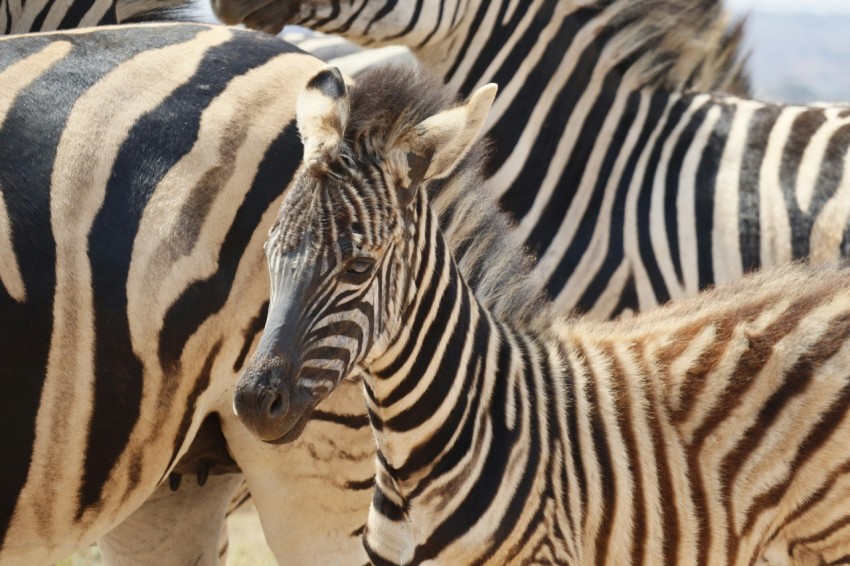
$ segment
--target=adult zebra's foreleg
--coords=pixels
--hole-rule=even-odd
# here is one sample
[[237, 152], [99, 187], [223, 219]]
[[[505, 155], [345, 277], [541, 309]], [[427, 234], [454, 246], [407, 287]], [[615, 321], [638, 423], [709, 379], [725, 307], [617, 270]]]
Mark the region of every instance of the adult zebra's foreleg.
[[224, 563], [225, 555], [220, 556], [220, 537], [227, 534], [223, 531], [227, 511], [232, 495], [242, 480], [241, 474], [230, 474], [209, 477], [204, 486], [200, 486], [194, 477], [184, 477], [178, 490], [173, 491], [167, 482], [160, 486], [154, 494], [136, 511], [106, 535], [97, 541], [106, 564], [114, 566], [139, 566], [153, 564], [182, 566], [189, 564], [200, 566], [212, 566]]

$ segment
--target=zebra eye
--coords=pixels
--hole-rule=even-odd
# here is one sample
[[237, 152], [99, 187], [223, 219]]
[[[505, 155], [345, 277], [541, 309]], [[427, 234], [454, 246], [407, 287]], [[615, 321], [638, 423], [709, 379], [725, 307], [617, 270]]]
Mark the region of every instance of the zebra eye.
[[373, 259], [366, 257], [357, 257], [348, 262], [345, 273], [354, 278], [361, 279], [369, 275], [374, 267], [375, 263]]

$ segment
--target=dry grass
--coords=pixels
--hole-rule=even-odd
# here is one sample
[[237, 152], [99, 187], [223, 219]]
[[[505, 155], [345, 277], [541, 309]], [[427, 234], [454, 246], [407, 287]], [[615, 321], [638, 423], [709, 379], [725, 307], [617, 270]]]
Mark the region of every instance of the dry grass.
[[258, 517], [254, 505], [241, 509], [228, 518], [228, 529], [230, 540], [227, 562], [227, 566], [275, 566], [276, 562], [272, 553], [265, 542]]

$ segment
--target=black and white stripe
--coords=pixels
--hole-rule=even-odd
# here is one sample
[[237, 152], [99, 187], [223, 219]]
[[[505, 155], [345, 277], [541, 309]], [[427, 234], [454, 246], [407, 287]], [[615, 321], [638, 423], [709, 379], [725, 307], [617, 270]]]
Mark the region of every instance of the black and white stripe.
[[[299, 101], [298, 124], [305, 143], [305, 159], [266, 245], [273, 287], [289, 290], [272, 298], [268, 326], [237, 388], [236, 407], [246, 425], [267, 441], [290, 442], [315, 402], [328, 393], [310, 388], [317, 378], [339, 381], [338, 369], [327, 367], [320, 377], [310, 370], [310, 337], [320, 332], [364, 372], [364, 393], [378, 449], [376, 485], [364, 543], [373, 564], [561, 563], [566, 564], [842, 564], [850, 553], [850, 511], [846, 504], [850, 470], [847, 442], [850, 420], [850, 267], [777, 267], [689, 300], [613, 323], [558, 316], [559, 308], [536, 297], [543, 291], [530, 274], [520, 239], [479, 230], [460, 242], [447, 236], [455, 222], [502, 228], [505, 219], [482, 185], [480, 156], [465, 157], [493, 100], [492, 90], [478, 89], [466, 106], [431, 114], [445, 98], [404, 73], [390, 69], [363, 76], [349, 96], [338, 96], [342, 78], [322, 70]], [[506, 283], [498, 291], [469, 284], [476, 279]], [[493, 241], [500, 241], [499, 256], [491, 255]], [[315, 398], [296, 398], [311, 390]]]
[[[186, 452], [208, 415], [218, 413], [225, 421], [232, 415], [229, 391], [261, 328], [269, 297], [260, 250], [283, 193], [301, 159], [302, 149], [294, 122], [296, 95], [322, 62], [276, 39], [217, 26], [172, 25], [118, 27], [0, 38], [0, 324], [0, 391], [5, 402], [0, 418], [4, 432], [0, 467], [5, 493], [0, 499], [0, 563], [50, 563], [105, 534], [150, 496]], [[217, 564], [217, 522], [208, 555], [186, 557], [186, 561]], [[250, 442], [239, 448], [250, 469]], [[204, 455], [202, 476], [210, 470]]]
[[190, 0], [68, 0], [0, 0], [0, 35], [18, 34], [43, 31], [65, 30], [122, 23], [153, 21], [210, 21], [209, 10]]
[[281, 18], [369, 45], [407, 44], [418, 59], [466, 97], [477, 85], [495, 81], [501, 92], [486, 126], [495, 146], [488, 171], [491, 187], [518, 222], [518, 233], [540, 259], [535, 272], [549, 281], [549, 293], [560, 304], [607, 318], [626, 310], [646, 309], [716, 283], [734, 280], [747, 270], [803, 257], [819, 261], [848, 255], [848, 213], [843, 193], [850, 180], [844, 167], [848, 151], [847, 108], [766, 104], [738, 97], [748, 92], [738, 51], [741, 27], [726, 28], [727, 18], [717, 0], [606, 1], [540, 0], [524, 3], [513, 0], [432, 2], [365, 0], [350, 3], [331, 0], [264, 0], [232, 2], [220, 0], [214, 4], [221, 17], [259, 26]]
[[[349, 535], [362, 523], [361, 513], [351, 512], [338, 524], [315, 524], [277, 509], [289, 503], [296, 509], [295, 497], [305, 497], [314, 503], [317, 493], [327, 494], [329, 501], [350, 501], [349, 510], [365, 509], [371, 474], [368, 428], [354, 390], [347, 401], [344, 394], [337, 394], [338, 406], [329, 406], [317, 415], [323, 422], [314, 426], [316, 444], [330, 451], [336, 439], [353, 437], [364, 440], [347, 442], [352, 446], [360, 446], [362, 450], [349, 450], [344, 480], [328, 484], [315, 479], [339, 473], [336, 452], [327, 452], [320, 456], [314, 451], [291, 451], [280, 459], [287, 462], [261, 474], [266, 478], [276, 473], [281, 476], [277, 484], [283, 486], [269, 502], [284, 501], [282, 505], [269, 505], [264, 509], [265, 523], [273, 534], [269, 539], [279, 561], [306, 562], [315, 561], [317, 549], [321, 549], [323, 558], [345, 562], [363, 561], [362, 551]], [[219, 438], [210, 439], [202, 432], [190, 447], [188, 465], [181, 461], [176, 470], [198, 477], [179, 482], [180, 473], [174, 471], [170, 485], [180, 488], [173, 490], [164, 485], [138, 510], [97, 541], [107, 564], [143, 564], [161, 560], [166, 554], [174, 563], [214, 562], [214, 533], [225, 517], [253, 503], [244, 480], [228, 505], [226, 490], [232, 486], [232, 479], [205, 480], [209, 468], [217, 469], [215, 461], [193, 457], [195, 447], [215, 446]], [[147, 1], [105, 0], [38, 1], [0, 0], [0, 35], [40, 31], [49, 31], [119, 23], [165, 20], [176, 21], [215, 22], [209, 5], [191, 0], [157, 0]], [[355, 73], [377, 62], [413, 58], [406, 49], [398, 47], [365, 51], [337, 37], [294, 29], [281, 35], [285, 40], [323, 59], [330, 59], [348, 73]], [[250, 329], [243, 329], [246, 339], [240, 355], [243, 360], [251, 346], [250, 338], [260, 331], [266, 314], [258, 312]], [[11, 260], [5, 284], [11, 292], [20, 286]], [[218, 544], [219, 562], [224, 562], [229, 540], [224, 529]], [[332, 473], [315, 472], [314, 468], [327, 462]], [[362, 461], [359, 467], [350, 462], [356, 453]], [[316, 528], [327, 528], [330, 534], [322, 536]], [[195, 490], [196, 483], [214, 487]], [[125, 402], [132, 405], [135, 401], [128, 397]], [[343, 541], [335, 546], [331, 540]], [[299, 473], [305, 467], [310, 473]]]
[[[287, 463], [264, 471], [263, 476], [280, 475], [276, 497], [268, 497], [262, 502], [264, 522], [274, 535], [268, 537], [279, 561], [308, 562], [316, 560], [317, 548], [322, 552], [322, 557], [343, 562], [359, 562], [364, 559], [362, 549], [349, 535], [362, 524], [362, 513], [353, 510], [366, 509], [372, 474], [368, 427], [356, 391], [346, 398], [343, 391], [335, 397], [336, 406], [328, 406], [317, 415], [321, 422], [310, 429], [315, 436], [314, 444], [326, 448], [320, 456], [315, 450], [292, 450], [280, 458]], [[188, 465], [181, 464], [175, 469], [198, 477], [179, 482], [175, 473], [170, 484], [180, 488], [174, 492], [164, 485], [138, 510], [98, 541], [104, 560], [111, 564], [145, 564], [167, 555], [176, 563], [214, 560], [212, 532], [213, 527], [224, 520], [224, 487], [231, 483], [223, 479], [204, 480], [211, 461], [191, 457]], [[214, 22], [210, 6], [199, 2], [180, 0], [127, 1], [123, 0], [76, 0], [65, 2], [0, 0], [0, 34], [14, 34], [120, 23], [158, 20]], [[282, 35], [284, 39], [323, 59], [330, 59], [348, 73], [355, 73], [372, 64], [390, 59], [411, 58], [408, 50], [397, 47], [364, 51], [338, 37], [294, 29]], [[324, 521], [317, 525], [279, 509], [304, 507], [293, 500], [301, 497], [315, 503], [316, 493], [327, 494], [328, 501], [347, 501], [350, 512], [337, 525]], [[244, 359], [250, 351], [252, 337], [261, 330], [265, 314], [258, 311], [249, 329], [242, 329], [246, 339], [239, 356]], [[226, 510], [227, 517], [238, 509], [253, 504], [243, 481]], [[337, 461], [339, 453], [332, 448], [338, 439], [354, 437], [363, 441], [348, 440], [347, 445], [361, 448], [346, 451], [347, 464], [341, 473]], [[217, 437], [211, 440], [203, 434], [196, 436], [188, 452], [192, 454], [196, 446], [216, 445]], [[6, 284], [12, 292], [19, 283], [10, 260]], [[258, 457], [250, 452], [241, 456], [266, 466], [276, 460]], [[224, 561], [228, 546], [227, 536], [223, 536], [218, 544], [220, 561]], [[316, 479], [341, 474], [345, 479], [328, 483]], [[196, 483], [217, 486], [206, 490], [193, 488]], [[351, 462], [355, 455], [362, 461], [359, 466]], [[329, 473], [314, 469], [325, 464]], [[131, 405], [136, 401], [128, 397], [125, 402]]]

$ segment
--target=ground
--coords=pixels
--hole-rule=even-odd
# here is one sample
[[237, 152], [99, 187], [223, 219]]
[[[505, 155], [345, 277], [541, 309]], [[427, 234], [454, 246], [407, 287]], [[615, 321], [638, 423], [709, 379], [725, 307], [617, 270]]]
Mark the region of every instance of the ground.
[[[265, 543], [254, 505], [251, 505], [239, 510], [228, 519], [228, 527], [230, 542], [227, 560], [227, 566], [272, 566], [276, 564], [273, 555]], [[57, 566], [93, 566], [102, 564], [96, 545], [87, 550], [80, 552], [69, 558], [58, 563]]]

